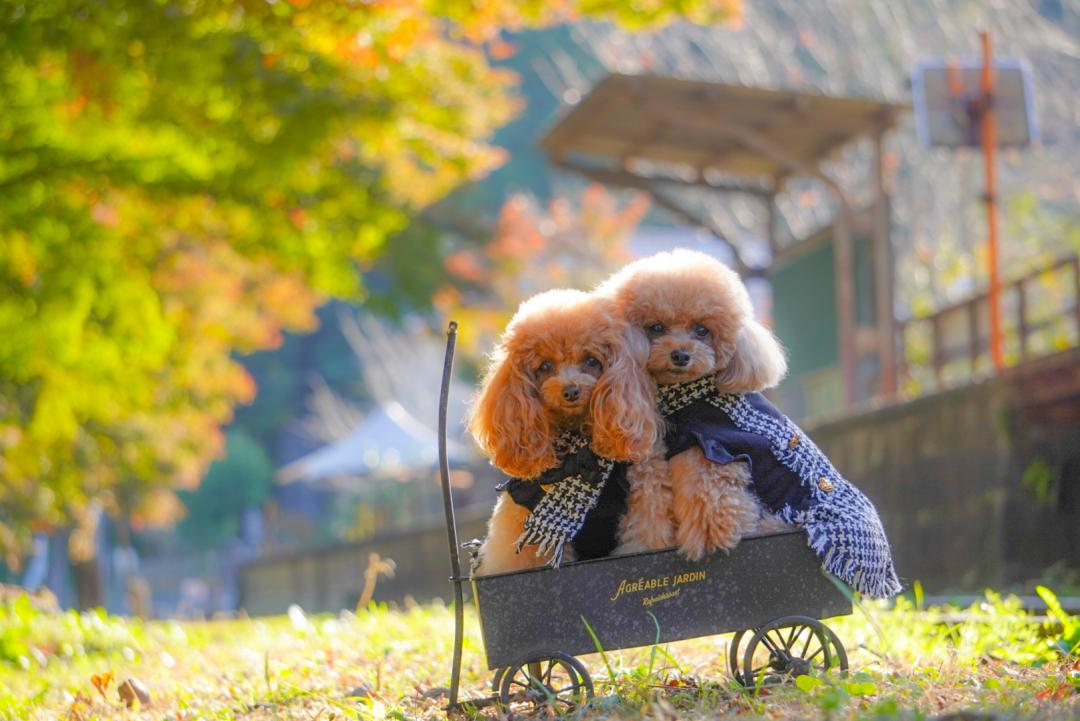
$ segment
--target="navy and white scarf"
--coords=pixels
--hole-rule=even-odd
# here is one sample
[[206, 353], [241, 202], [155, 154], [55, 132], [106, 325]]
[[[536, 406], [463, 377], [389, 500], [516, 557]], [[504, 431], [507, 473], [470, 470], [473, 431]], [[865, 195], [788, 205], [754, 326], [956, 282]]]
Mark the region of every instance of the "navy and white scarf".
[[889, 545], [878, 514], [869, 499], [839, 474], [819, 448], [790, 420], [758, 393], [734, 394], [719, 392], [710, 376], [692, 382], [659, 386], [658, 410], [669, 420], [669, 457], [694, 444], [700, 445], [706, 456], [716, 462], [744, 461], [751, 465], [752, 486], [763, 503], [783, 521], [806, 529], [810, 547], [816, 552], [826, 570], [865, 595], [878, 598], [891, 597], [902, 590], [893, 565]]

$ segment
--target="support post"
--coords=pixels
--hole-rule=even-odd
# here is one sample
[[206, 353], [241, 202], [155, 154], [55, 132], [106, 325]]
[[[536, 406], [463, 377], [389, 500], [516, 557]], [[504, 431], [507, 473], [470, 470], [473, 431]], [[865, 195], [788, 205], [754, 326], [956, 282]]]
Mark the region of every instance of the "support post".
[[930, 319], [931, 323], [932, 343], [932, 363], [935, 382], [935, 390], [941, 390], [943, 385], [943, 369], [944, 361], [943, 336], [941, 326], [941, 313], [935, 313]]
[[895, 398], [897, 389], [896, 370], [896, 334], [895, 330], [893, 261], [890, 234], [890, 214], [884, 166], [884, 128], [879, 128], [874, 135], [874, 176], [875, 184], [873, 238], [875, 279], [875, 314], [877, 318], [878, 350], [880, 370], [881, 395], [889, 399]]
[[837, 191], [840, 208], [834, 226], [834, 237], [836, 296], [840, 351], [844, 393], [844, 407], [850, 410], [855, 404], [857, 386], [856, 381], [855, 316], [852, 228], [853, 224], [853, 212], [845, 194]]
[[1074, 286], [1074, 316], [1076, 323], [1077, 337], [1080, 342], [1080, 257], [1075, 256], [1071, 259], [1071, 263]]
[[776, 197], [777, 193], [775, 191], [764, 197], [767, 211], [767, 229], [766, 234], [771, 256], [771, 260], [775, 260], [779, 248], [777, 228], [778, 222], [778, 209], [776, 205]]
[[1015, 285], [1017, 296], [1016, 318], [1020, 355], [1022, 361], [1028, 360], [1028, 334], [1027, 317], [1026, 278], [1021, 278]]
[[998, 265], [998, 243], [996, 177], [994, 154], [996, 143], [996, 119], [994, 107], [994, 77], [990, 36], [987, 31], [980, 31], [983, 56], [983, 64], [981, 76], [981, 91], [982, 95], [980, 107], [981, 141], [984, 159], [986, 180], [986, 207], [987, 211], [989, 282], [990, 348], [994, 371], [1000, 371], [1004, 366], [1000, 304], [1000, 283]]
[[969, 338], [970, 373], [972, 379], [977, 378], [979, 356], [981, 347], [979, 336], [978, 321], [978, 309], [979, 307], [978, 298], [970, 301], [967, 305], [967, 314]]

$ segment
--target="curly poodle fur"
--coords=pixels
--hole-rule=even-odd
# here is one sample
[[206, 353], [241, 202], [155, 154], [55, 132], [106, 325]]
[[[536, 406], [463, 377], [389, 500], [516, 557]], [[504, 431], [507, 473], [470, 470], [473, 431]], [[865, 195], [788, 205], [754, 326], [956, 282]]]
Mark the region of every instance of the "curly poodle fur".
[[[576, 430], [591, 438], [591, 448], [596, 454], [613, 460], [635, 462], [648, 458], [658, 436], [653, 383], [638, 370], [649, 350], [646, 342], [615, 315], [613, 301], [580, 291], [563, 289], [544, 292], [524, 302], [508, 325], [493, 355], [470, 414], [469, 430], [494, 465], [509, 476], [531, 479], [557, 464], [553, 440], [564, 430]], [[546, 562], [529, 547], [516, 554], [514, 546], [529, 512], [501, 494], [489, 523], [488, 534], [480, 550], [478, 573], [497, 573], [539, 566]]]
[[[689, 382], [711, 374], [719, 390], [729, 393], [760, 391], [778, 384], [787, 370], [784, 354], [773, 334], [755, 320], [748, 292], [736, 273], [709, 255], [687, 250], [676, 250], [641, 259], [623, 268], [599, 287], [596, 294], [612, 299], [621, 318], [651, 347], [644, 368], [652, 380], [661, 385]], [[647, 461], [629, 469], [629, 509], [620, 524], [620, 553], [676, 546], [688, 557], [696, 560], [713, 551], [732, 548], [745, 534], [755, 529], [763, 512], [751, 490], [749, 470], [745, 463], [717, 464], [708, 461], [698, 448], [690, 449], [666, 461], [661, 447]]]

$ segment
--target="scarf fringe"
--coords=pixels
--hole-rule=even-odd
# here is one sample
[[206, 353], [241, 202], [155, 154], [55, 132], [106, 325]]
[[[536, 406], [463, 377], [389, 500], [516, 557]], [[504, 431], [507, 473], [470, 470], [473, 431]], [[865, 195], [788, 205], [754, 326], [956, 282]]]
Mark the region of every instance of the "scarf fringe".
[[[552, 482], [552, 486], [532, 510], [525, 522], [524, 530], [515, 542], [515, 550], [518, 554], [527, 545], [536, 545], [538, 553], [542, 556], [550, 555], [547, 566], [558, 569], [564, 559], [565, 547], [573, 539], [584, 524], [587, 516], [597, 505], [602, 491], [616, 465], [613, 461], [590, 454], [589, 470], [583, 472], [581, 468], [582, 459], [568, 454], [561, 459], [565, 476]], [[564, 450], [573, 453], [587, 447], [587, 441], [579, 436], [562, 445]]]
[[808, 544], [822, 562], [822, 568], [829, 573], [842, 581], [864, 596], [877, 599], [889, 598], [902, 592], [902, 585], [896, 574], [891, 560], [886, 557], [884, 562], [871, 565], [861, 563], [845, 548], [835, 544], [835, 539], [829, 529], [820, 524], [810, 523], [806, 525]]

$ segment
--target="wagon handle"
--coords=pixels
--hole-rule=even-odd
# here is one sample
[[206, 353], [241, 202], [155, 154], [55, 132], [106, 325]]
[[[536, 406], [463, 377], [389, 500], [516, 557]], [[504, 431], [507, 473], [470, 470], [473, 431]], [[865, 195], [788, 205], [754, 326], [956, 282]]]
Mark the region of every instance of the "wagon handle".
[[454, 595], [455, 623], [455, 634], [448, 711], [456, 709], [459, 684], [463, 634], [463, 597], [458, 540], [449, 474], [449, 470], [446, 446], [447, 415], [449, 392], [456, 343], [457, 325], [456, 321], [449, 321], [439, 404], [438, 435], [438, 445], [439, 465], [448, 538]]

